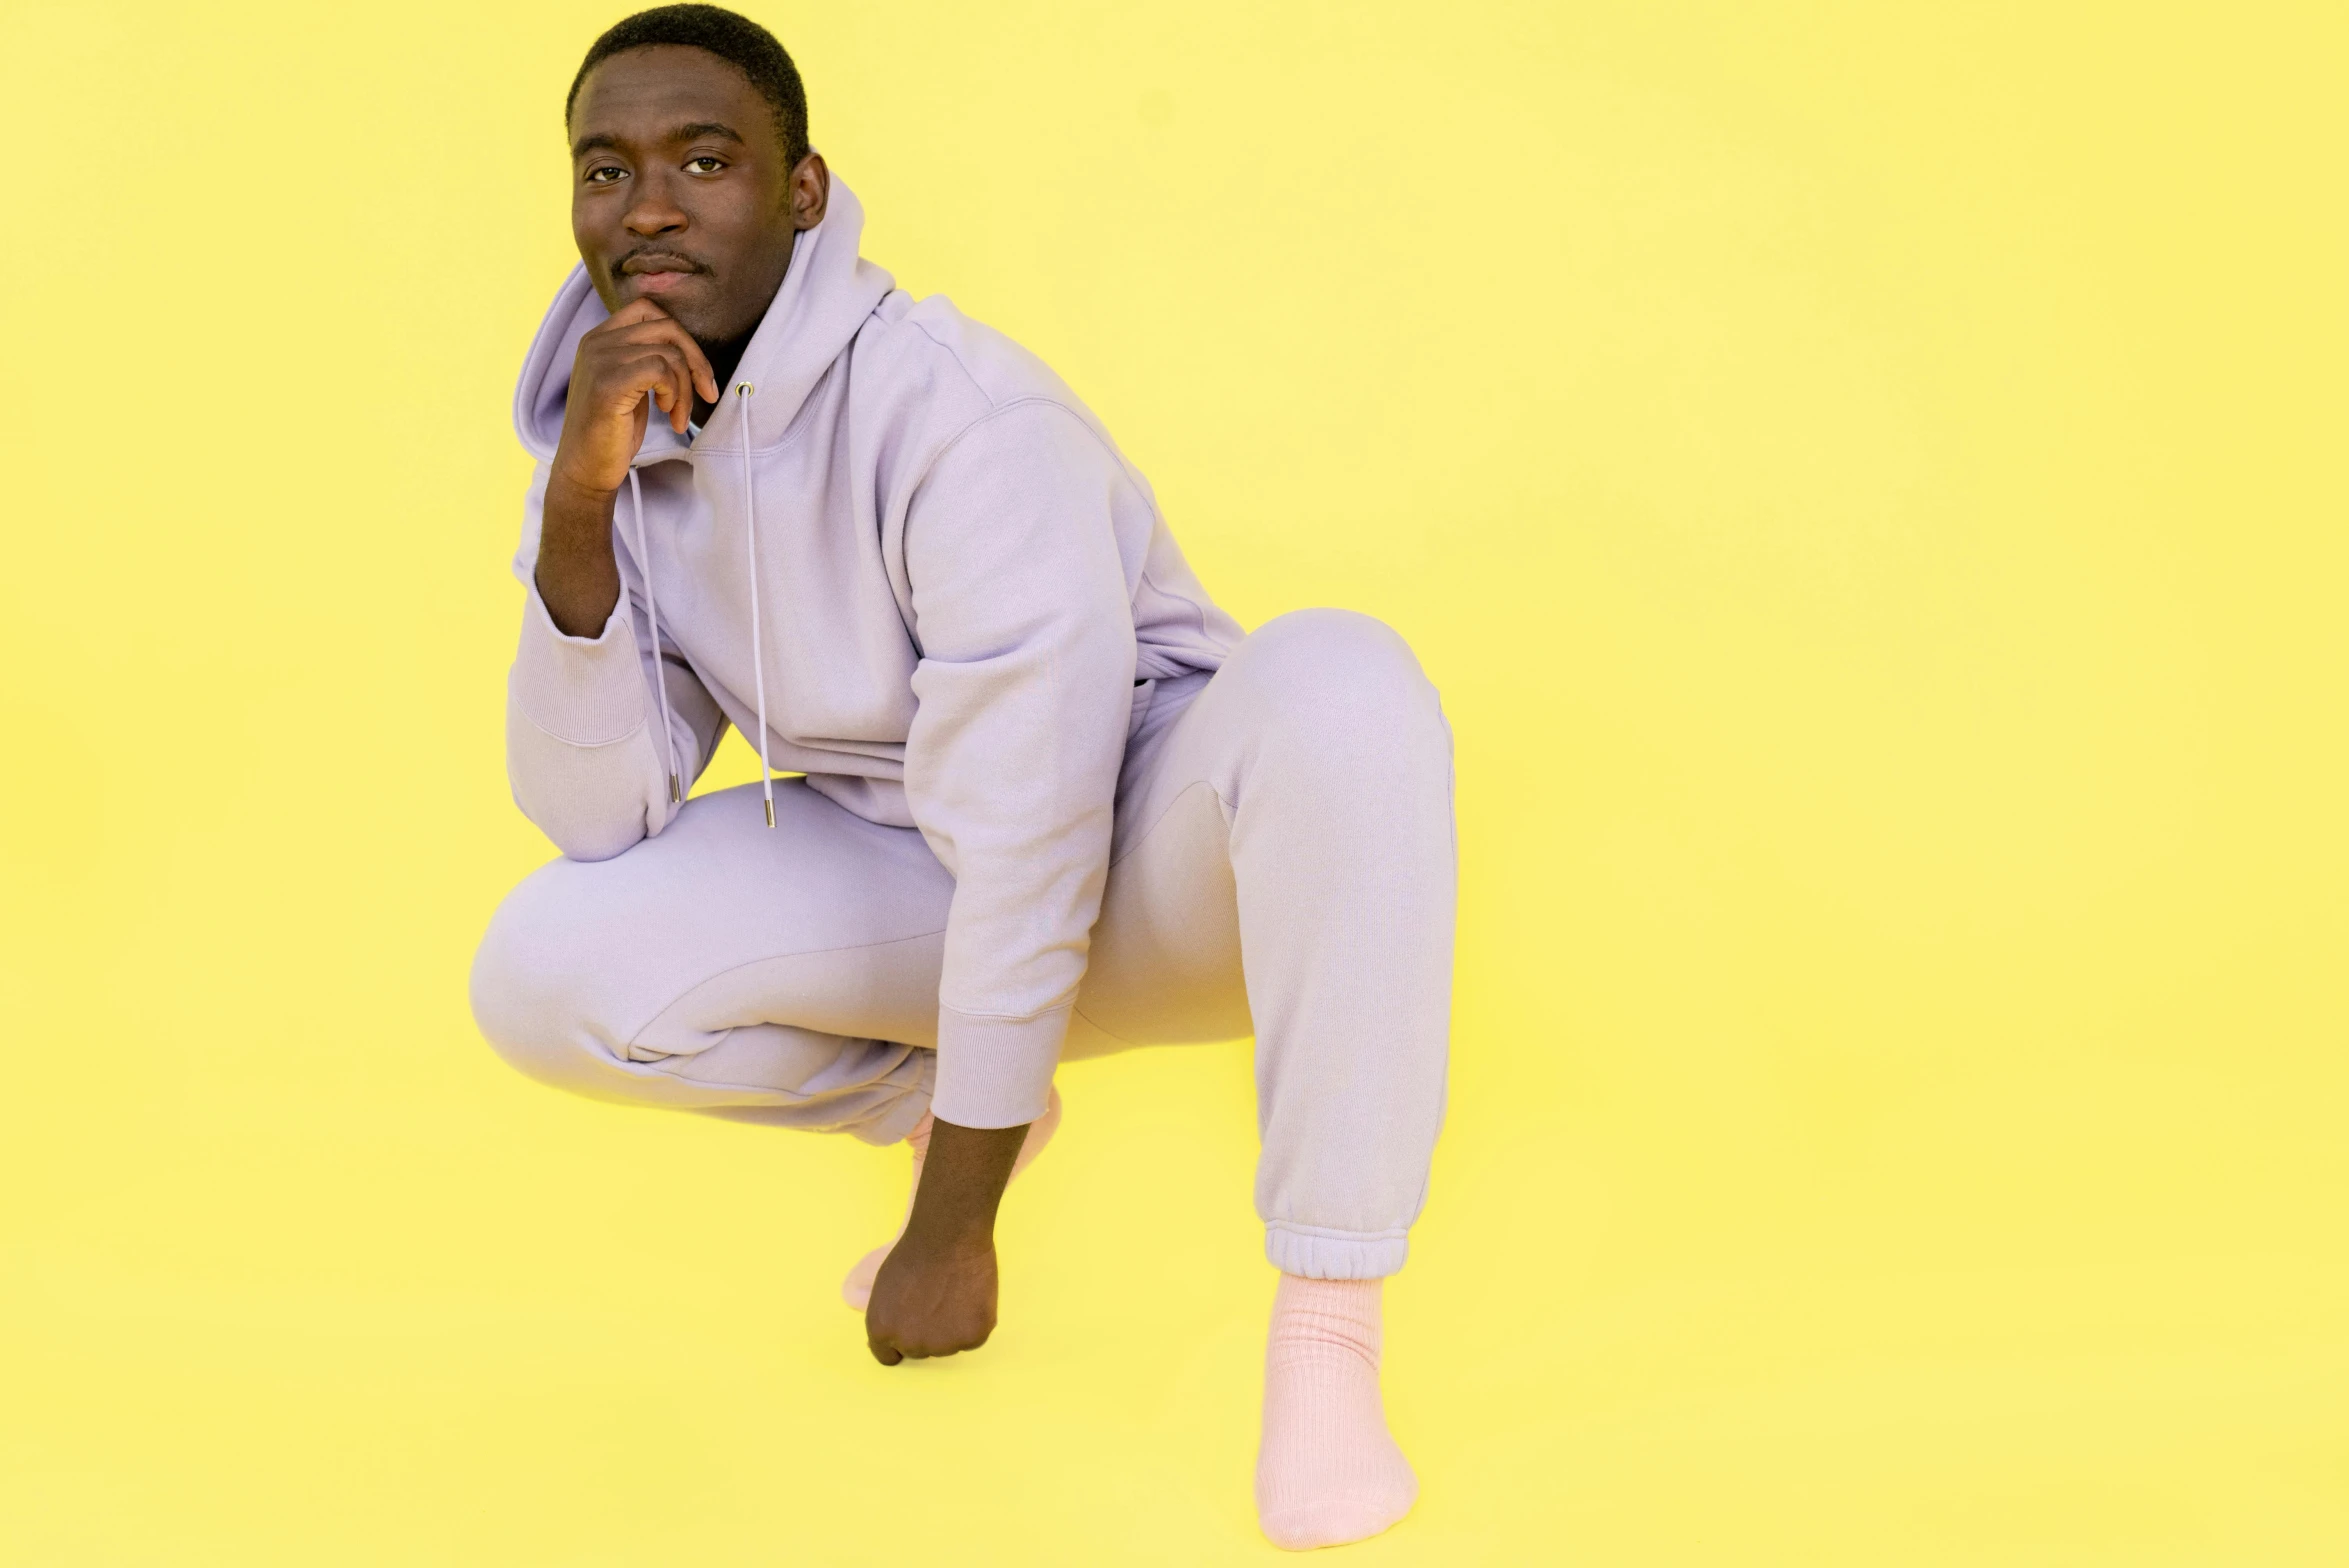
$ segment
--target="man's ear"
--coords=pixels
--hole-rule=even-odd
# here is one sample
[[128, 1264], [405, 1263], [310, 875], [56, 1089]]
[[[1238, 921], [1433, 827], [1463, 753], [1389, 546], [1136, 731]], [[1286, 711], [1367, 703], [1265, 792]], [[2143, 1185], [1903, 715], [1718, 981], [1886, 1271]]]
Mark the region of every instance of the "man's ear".
[[823, 221], [828, 203], [829, 171], [821, 154], [812, 151], [793, 168], [790, 177], [790, 198], [793, 228], [796, 232], [812, 229]]

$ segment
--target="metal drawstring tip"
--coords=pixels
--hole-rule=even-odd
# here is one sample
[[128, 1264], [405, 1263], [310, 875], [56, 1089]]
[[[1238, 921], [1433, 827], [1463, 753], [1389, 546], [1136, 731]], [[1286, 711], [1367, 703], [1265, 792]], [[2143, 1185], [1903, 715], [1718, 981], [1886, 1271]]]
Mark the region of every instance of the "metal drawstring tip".
[[775, 824], [775, 819], [772, 801], [768, 799], [763, 802], [766, 828], [772, 829]]
[[681, 804], [681, 796], [678, 775], [672, 771], [669, 775], [669, 799], [671, 804]]

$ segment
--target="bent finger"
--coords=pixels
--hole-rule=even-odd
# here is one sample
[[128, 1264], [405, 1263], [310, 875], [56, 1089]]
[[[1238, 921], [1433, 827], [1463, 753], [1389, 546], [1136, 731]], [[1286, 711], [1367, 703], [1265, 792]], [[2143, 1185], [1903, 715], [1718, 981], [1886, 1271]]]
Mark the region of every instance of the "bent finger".
[[669, 400], [665, 407], [674, 432], [681, 436], [685, 434], [694, 405], [694, 387], [692, 373], [686, 357], [692, 341], [671, 321], [670, 332], [653, 345], [660, 353], [666, 368]]
[[697, 341], [680, 327], [680, 336], [694, 387], [698, 389], [703, 399], [714, 404], [719, 400], [720, 392], [713, 369]]
[[617, 333], [635, 325], [654, 320], [675, 321], [656, 301], [648, 296], [641, 296], [626, 303], [595, 328], [590, 333]]
[[720, 392], [713, 369], [697, 341], [673, 318], [663, 316], [656, 320], [648, 320], [638, 329], [643, 339], [662, 342], [677, 351], [688, 395], [698, 393], [705, 401], [718, 402]]
[[638, 354], [619, 368], [628, 386], [639, 394], [650, 393], [677, 433], [683, 435], [692, 407], [692, 386], [682, 356], [673, 345], [664, 341], [641, 345]]

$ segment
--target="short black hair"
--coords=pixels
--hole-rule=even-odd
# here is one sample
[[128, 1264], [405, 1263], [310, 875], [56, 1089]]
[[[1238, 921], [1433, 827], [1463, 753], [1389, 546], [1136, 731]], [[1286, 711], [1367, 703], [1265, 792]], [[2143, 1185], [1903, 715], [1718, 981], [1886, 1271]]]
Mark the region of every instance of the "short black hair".
[[672, 4], [633, 14], [607, 30], [590, 47], [571, 85], [564, 108], [567, 126], [584, 80], [596, 66], [616, 54], [643, 47], [670, 45], [699, 48], [738, 68], [770, 106], [788, 166], [796, 166], [809, 152], [807, 104], [803, 84], [792, 60], [777, 39], [758, 23], [722, 7], [704, 4]]

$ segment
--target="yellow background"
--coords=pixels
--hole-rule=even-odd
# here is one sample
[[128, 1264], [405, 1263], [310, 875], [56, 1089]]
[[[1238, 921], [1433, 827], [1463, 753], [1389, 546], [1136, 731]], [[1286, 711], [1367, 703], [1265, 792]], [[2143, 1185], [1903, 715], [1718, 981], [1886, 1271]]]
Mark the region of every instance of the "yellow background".
[[[2332, 4], [1188, 4], [759, 4], [810, 80], [816, 139], [870, 209], [867, 255], [1039, 350], [1103, 415], [1156, 486], [1203, 578], [1245, 622], [1324, 602], [1384, 615], [1420, 648], [1458, 728], [1465, 879], [1452, 1113], [1412, 1268], [1389, 1289], [1389, 1401], [1424, 1500], [1358, 1563], [2334, 1565], [2349, 1560], [2349, 843], [2343, 13]], [[611, 7], [578, 4], [8, 5], [0, 17], [8, 265], [0, 296], [0, 865], [7, 1066], [0, 1090], [0, 1561], [13, 1564], [1186, 1564], [1267, 1559], [1248, 1500], [1267, 1270], [1248, 1201], [1253, 1130], [1243, 1049], [1162, 1052], [1071, 1068], [1067, 1130], [1007, 1210], [1004, 1328], [983, 1354], [913, 1371], [876, 1368], [834, 1287], [901, 1200], [901, 1154], [566, 1099], [521, 1081], [478, 1043], [463, 998], [469, 950], [500, 893], [549, 852], [506, 799], [498, 718], [518, 596], [506, 570], [526, 466], [506, 423], [511, 376], [569, 256], [560, 96]]]

